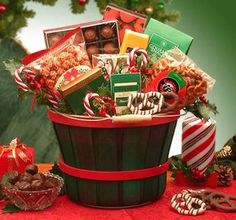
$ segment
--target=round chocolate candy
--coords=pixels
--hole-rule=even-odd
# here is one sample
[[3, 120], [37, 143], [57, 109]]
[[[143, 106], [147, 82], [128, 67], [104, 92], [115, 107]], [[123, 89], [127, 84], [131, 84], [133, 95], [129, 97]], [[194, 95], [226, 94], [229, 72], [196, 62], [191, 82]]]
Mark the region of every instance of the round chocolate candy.
[[94, 44], [89, 46], [88, 45], [87, 52], [90, 57], [94, 54], [98, 54], [99, 52], [99, 48], [95, 45]]
[[23, 181], [30, 182], [32, 181], [32, 175], [30, 173], [24, 172], [25, 173], [21, 173], [19, 176], [19, 181]]
[[116, 53], [114, 52], [116, 51], [115, 44], [113, 42], [107, 42], [104, 46], [104, 52], [108, 54]]
[[18, 171], [14, 170], [9, 173], [8, 182], [14, 185], [19, 179], [19, 175]]
[[32, 181], [35, 180], [39, 180], [43, 182], [45, 181], [45, 175], [41, 173], [37, 173], [32, 176]]
[[89, 42], [90, 41], [94, 41], [96, 38], [96, 33], [95, 29], [91, 28], [88, 29], [87, 28], [84, 32], [84, 35], [85, 41]]
[[19, 181], [14, 185], [17, 186], [18, 189], [24, 191], [28, 191], [32, 189], [31, 187], [31, 183], [30, 183], [27, 181]]
[[31, 184], [32, 190], [40, 190], [44, 189], [43, 185], [43, 181], [36, 179], [34, 181], [33, 179]]
[[33, 164], [29, 164], [25, 169], [25, 172], [30, 173], [32, 175], [36, 174], [37, 172], [38, 174], [38, 167], [37, 166]]
[[113, 34], [113, 30], [112, 27], [108, 26], [110, 25], [105, 25], [105, 26], [101, 28], [101, 33], [102, 37], [106, 39], [111, 38]]

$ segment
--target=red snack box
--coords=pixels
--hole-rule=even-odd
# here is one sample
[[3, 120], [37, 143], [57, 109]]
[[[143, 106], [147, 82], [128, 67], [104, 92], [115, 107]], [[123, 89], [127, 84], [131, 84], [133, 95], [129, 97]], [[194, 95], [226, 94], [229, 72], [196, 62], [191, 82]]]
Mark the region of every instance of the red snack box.
[[1, 180], [4, 174], [9, 172], [13, 170], [17, 170], [19, 172], [24, 172], [25, 169], [28, 164], [30, 164], [34, 163], [34, 149], [31, 147], [29, 147], [24, 144], [20, 142], [18, 138], [16, 138], [12, 140], [10, 144], [6, 145], [0, 146], [0, 180]]
[[105, 10], [103, 17], [103, 19], [114, 19], [118, 20], [119, 28], [119, 33], [120, 41], [122, 44], [124, 34], [126, 29], [129, 29], [134, 31], [137, 32], [143, 33], [144, 28], [148, 17], [142, 14], [136, 13], [130, 10], [125, 9], [117, 6], [113, 4], [108, 4], [108, 5]]

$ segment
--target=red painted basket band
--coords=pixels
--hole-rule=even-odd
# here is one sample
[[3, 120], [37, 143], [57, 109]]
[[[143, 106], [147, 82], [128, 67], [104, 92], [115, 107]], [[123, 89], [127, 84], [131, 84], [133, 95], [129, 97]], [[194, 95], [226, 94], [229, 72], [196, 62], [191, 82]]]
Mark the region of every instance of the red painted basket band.
[[164, 163], [160, 165], [149, 168], [135, 170], [119, 171], [102, 171], [92, 170], [82, 169], [70, 166], [64, 163], [63, 159], [59, 157], [59, 167], [61, 171], [71, 176], [77, 177], [77, 178], [93, 180], [102, 181], [117, 181], [134, 180], [143, 179], [152, 177], [163, 174], [164, 173], [168, 170], [169, 166], [169, 160], [168, 160]]

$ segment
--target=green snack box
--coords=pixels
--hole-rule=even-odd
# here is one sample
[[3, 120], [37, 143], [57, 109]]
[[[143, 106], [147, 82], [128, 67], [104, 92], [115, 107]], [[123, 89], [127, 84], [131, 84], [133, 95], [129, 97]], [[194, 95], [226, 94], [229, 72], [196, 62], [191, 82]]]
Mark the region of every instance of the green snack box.
[[110, 83], [111, 91], [113, 95], [114, 99], [116, 103], [116, 110], [118, 114], [123, 112], [121, 111], [126, 109], [129, 95], [134, 92], [139, 92], [141, 89], [141, 77], [140, 73], [128, 73], [126, 74], [115, 74], [111, 75], [110, 79]]
[[105, 79], [103, 75], [103, 73], [100, 68], [95, 68], [83, 74], [72, 81], [60, 87], [59, 91], [65, 96], [65, 99], [70, 106], [74, 114], [82, 114], [86, 111], [85, 110], [83, 103], [84, 98], [88, 91], [89, 92], [97, 92], [98, 87], [99, 87], [108, 83]]
[[162, 23], [156, 20], [151, 18], [147, 25], [145, 30], [144, 33], [148, 35], [149, 35], [150, 38], [149, 43], [147, 48], [147, 52], [151, 55], [156, 55], [157, 58], [160, 58], [165, 51], [172, 49], [177, 46], [183, 53], [187, 54], [193, 40], [194, 39], [190, 36], [168, 25]]

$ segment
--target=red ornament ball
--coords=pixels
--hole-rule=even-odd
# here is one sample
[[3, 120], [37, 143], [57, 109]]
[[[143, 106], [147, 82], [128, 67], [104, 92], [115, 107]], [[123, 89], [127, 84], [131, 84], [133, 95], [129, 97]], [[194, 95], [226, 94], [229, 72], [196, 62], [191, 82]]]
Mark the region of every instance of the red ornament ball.
[[4, 14], [6, 12], [7, 8], [8, 7], [4, 4], [0, 4], [0, 14]]
[[82, 4], [86, 4], [88, 0], [78, 0], [78, 3], [82, 5]]

